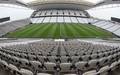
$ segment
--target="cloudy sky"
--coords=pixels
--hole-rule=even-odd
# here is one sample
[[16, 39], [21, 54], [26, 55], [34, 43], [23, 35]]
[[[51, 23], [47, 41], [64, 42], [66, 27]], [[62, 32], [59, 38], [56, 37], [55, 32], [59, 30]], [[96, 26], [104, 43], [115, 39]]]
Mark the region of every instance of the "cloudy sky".
[[89, 14], [93, 16], [94, 17], [102, 19], [110, 20], [112, 16], [113, 17], [120, 18], [120, 7], [116, 7], [112, 8], [108, 8], [100, 9], [92, 10], [88, 10]]
[[[31, 13], [32, 15], [33, 10], [24, 8], [23, 7], [19, 9], [20, 8], [15, 7], [17, 8], [14, 8], [3, 6], [0, 5], [0, 10], [3, 10], [1, 11], [0, 12], [0, 18], [5, 17], [6, 17], [10, 16], [11, 18], [11, 20], [17, 20], [26, 18], [30, 17]], [[111, 17], [115, 17], [120, 18], [120, 7], [115, 7], [117, 8], [112, 8], [102, 9], [92, 10], [88, 10], [89, 14], [94, 17], [102, 19], [110, 20]]]
[[33, 11], [33, 10], [25, 8], [20, 8], [14, 7], [16, 8], [3, 6], [0, 5], [0, 10], [3, 10], [1, 11], [0, 12], [0, 18], [4, 17], [8, 17], [9, 16], [13, 22], [13, 20], [16, 20], [22, 19], [30, 17]]

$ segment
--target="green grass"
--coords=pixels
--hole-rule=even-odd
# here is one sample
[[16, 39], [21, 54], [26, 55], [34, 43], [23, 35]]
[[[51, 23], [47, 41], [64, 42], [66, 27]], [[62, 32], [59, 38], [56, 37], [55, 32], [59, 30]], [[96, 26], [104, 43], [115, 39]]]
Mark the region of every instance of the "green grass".
[[116, 36], [109, 32], [105, 30], [95, 26], [87, 24], [71, 23], [44, 23], [42, 24], [34, 24], [28, 25], [22, 28], [16, 30], [7, 34], [6, 33], [6, 37], [15, 38], [57, 38], [55, 39], [60, 38], [97, 38], [95, 37], [100, 38], [107, 38], [116, 37]]

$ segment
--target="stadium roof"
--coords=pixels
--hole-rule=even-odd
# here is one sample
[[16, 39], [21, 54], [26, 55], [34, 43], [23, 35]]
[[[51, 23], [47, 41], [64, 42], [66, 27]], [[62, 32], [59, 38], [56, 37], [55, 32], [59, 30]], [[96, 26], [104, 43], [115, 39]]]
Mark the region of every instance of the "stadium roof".
[[33, 9], [39, 9], [54, 8], [73, 8], [74, 10], [74, 8], [78, 9], [85, 10], [98, 6], [102, 5], [111, 4], [120, 3], [120, 0], [0, 0], [0, 3], [7, 3], [20, 5], [32, 8]]

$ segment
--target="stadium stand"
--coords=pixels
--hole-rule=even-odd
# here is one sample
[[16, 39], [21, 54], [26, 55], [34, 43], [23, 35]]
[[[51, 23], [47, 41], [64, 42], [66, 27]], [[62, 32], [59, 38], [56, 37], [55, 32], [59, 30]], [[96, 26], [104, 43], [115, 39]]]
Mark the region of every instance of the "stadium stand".
[[113, 33], [117, 35], [120, 35], [119, 33], [120, 31], [120, 24], [116, 22], [109, 21], [101, 20], [103, 21], [99, 21], [92, 24], [99, 27], [100, 27]]
[[65, 23], [73, 22], [74, 24], [74, 22], [77, 23], [78, 23], [77, 18], [74, 17], [83, 17], [84, 18], [88, 16], [82, 11], [78, 10], [38, 10], [40, 11], [36, 11], [32, 14], [31, 18], [33, 19], [31, 19], [33, 23], [40, 23], [44, 22], [42, 23], [51, 22], [67, 22]]
[[3, 36], [9, 32], [13, 31], [19, 28], [23, 27], [31, 22], [30, 21], [29, 19], [23, 19], [25, 20], [21, 20], [9, 22], [1, 23], [0, 26], [0, 36]]
[[88, 42], [73, 40], [65, 41], [61, 41], [46, 40], [42, 41], [41, 41], [17, 44], [11, 45], [1, 46], [0, 51], [0, 55], [1, 61], [0, 59], [0, 64], [3, 69], [8, 71], [14, 75], [18, 74], [23, 75], [110, 75], [110, 73], [119, 67], [120, 63], [119, 56], [120, 58], [120, 50], [119, 46], [109, 46], [102, 44], [95, 44]]
[[77, 10], [40, 10], [37, 12], [36, 10], [35, 13], [33, 13], [32, 17], [43, 17], [47, 16], [52, 17], [57, 15], [58, 16], [64, 16], [62, 15], [67, 16], [74, 16], [87, 17], [86, 15], [83, 11]]

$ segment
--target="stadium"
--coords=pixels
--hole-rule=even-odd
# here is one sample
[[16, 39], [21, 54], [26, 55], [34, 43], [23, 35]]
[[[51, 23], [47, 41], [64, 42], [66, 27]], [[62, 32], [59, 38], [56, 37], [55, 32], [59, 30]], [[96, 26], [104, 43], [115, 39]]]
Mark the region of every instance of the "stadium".
[[[97, 15], [96, 10], [106, 10], [112, 8], [116, 8], [120, 7], [120, 0], [0, 0], [0, 11], [1, 9], [0, 16], [0, 75], [120, 75], [120, 18], [119, 10], [115, 12], [117, 16], [111, 15], [109, 20], [100, 18], [101, 17], [106, 18], [109, 13], [113, 13], [115, 11], [107, 12], [101, 12], [105, 14], [98, 17], [92, 15], [91, 12], [93, 12]], [[19, 17], [24, 17], [22, 19]], [[15, 15], [14, 17], [13, 19], [13, 15]], [[24, 10], [21, 12], [19, 11]], [[17, 12], [14, 11], [17, 10]]]

